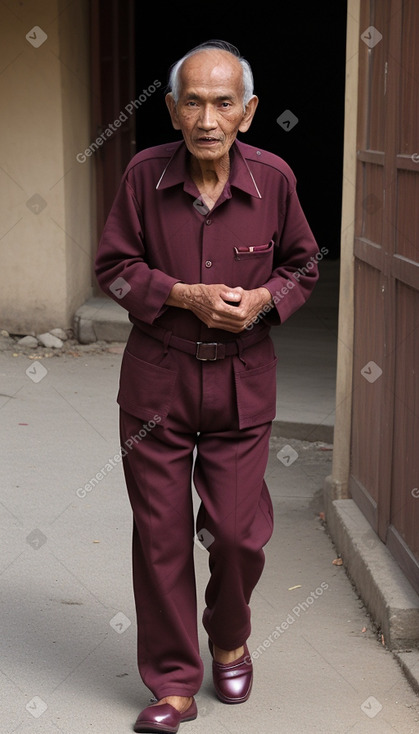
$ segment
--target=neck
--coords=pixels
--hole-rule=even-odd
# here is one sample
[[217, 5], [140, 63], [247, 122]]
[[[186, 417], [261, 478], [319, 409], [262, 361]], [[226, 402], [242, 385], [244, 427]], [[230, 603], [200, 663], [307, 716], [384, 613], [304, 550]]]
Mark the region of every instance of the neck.
[[191, 160], [191, 174], [194, 181], [198, 188], [213, 189], [225, 184], [228, 179], [230, 170], [230, 161], [228, 153], [225, 157], [219, 160], [213, 161], [200, 160], [194, 157]]

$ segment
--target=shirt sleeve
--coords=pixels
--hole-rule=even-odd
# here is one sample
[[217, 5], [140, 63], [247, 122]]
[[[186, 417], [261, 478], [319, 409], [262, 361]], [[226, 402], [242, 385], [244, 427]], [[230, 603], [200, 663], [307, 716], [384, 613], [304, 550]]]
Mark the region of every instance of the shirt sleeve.
[[173, 285], [179, 281], [156, 268], [150, 268], [147, 263], [139, 206], [132, 187], [125, 176], [121, 183], [101, 236], [95, 260], [95, 271], [98, 282], [103, 291], [131, 313], [131, 315], [146, 323], [151, 324], [168, 308], [165, 303]]
[[274, 306], [267, 316], [267, 321], [273, 324], [282, 323], [287, 319], [307, 301], [319, 277], [318, 269], [319, 249], [301, 206], [296, 190], [294, 185], [288, 193], [286, 208], [285, 219], [278, 246], [274, 259], [274, 269], [270, 278], [263, 286], [271, 292]]

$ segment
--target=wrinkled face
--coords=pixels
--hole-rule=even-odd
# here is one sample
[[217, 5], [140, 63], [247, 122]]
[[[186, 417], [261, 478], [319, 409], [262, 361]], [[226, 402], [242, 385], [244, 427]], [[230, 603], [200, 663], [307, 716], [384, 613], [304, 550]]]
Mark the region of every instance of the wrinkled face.
[[225, 158], [239, 131], [244, 132], [250, 127], [258, 101], [256, 97], [252, 97], [244, 112], [243, 107], [243, 79], [242, 68], [237, 58], [225, 51], [213, 50], [199, 52], [188, 58], [182, 65], [180, 72], [180, 81], [179, 98], [176, 104], [171, 94], [165, 96], [174, 128], [182, 131], [187, 148], [194, 157], [202, 161], [218, 161]]

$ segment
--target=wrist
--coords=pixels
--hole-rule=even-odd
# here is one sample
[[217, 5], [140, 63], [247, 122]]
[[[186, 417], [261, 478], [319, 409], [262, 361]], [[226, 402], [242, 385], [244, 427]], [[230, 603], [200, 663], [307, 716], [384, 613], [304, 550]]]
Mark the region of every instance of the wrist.
[[273, 304], [274, 306], [273, 297], [269, 290], [265, 287], [260, 287], [261, 296], [263, 299], [263, 305], [270, 305], [272, 308]]
[[189, 307], [188, 304], [187, 295], [189, 287], [186, 283], [180, 282], [175, 283], [170, 292], [166, 300], [166, 305], [173, 306], [186, 309]]

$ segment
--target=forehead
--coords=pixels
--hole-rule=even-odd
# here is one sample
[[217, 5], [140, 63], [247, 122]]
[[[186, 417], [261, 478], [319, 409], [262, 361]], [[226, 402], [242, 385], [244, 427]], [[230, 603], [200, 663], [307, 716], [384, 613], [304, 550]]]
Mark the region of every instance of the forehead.
[[180, 92], [192, 89], [205, 88], [212, 91], [228, 90], [238, 95], [243, 94], [243, 74], [242, 67], [238, 59], [231, 54], [227, 52], [219, 50], [209, 50], [196, 53], [184, 61], [180, 69], [179, 77], [180, 83]]

